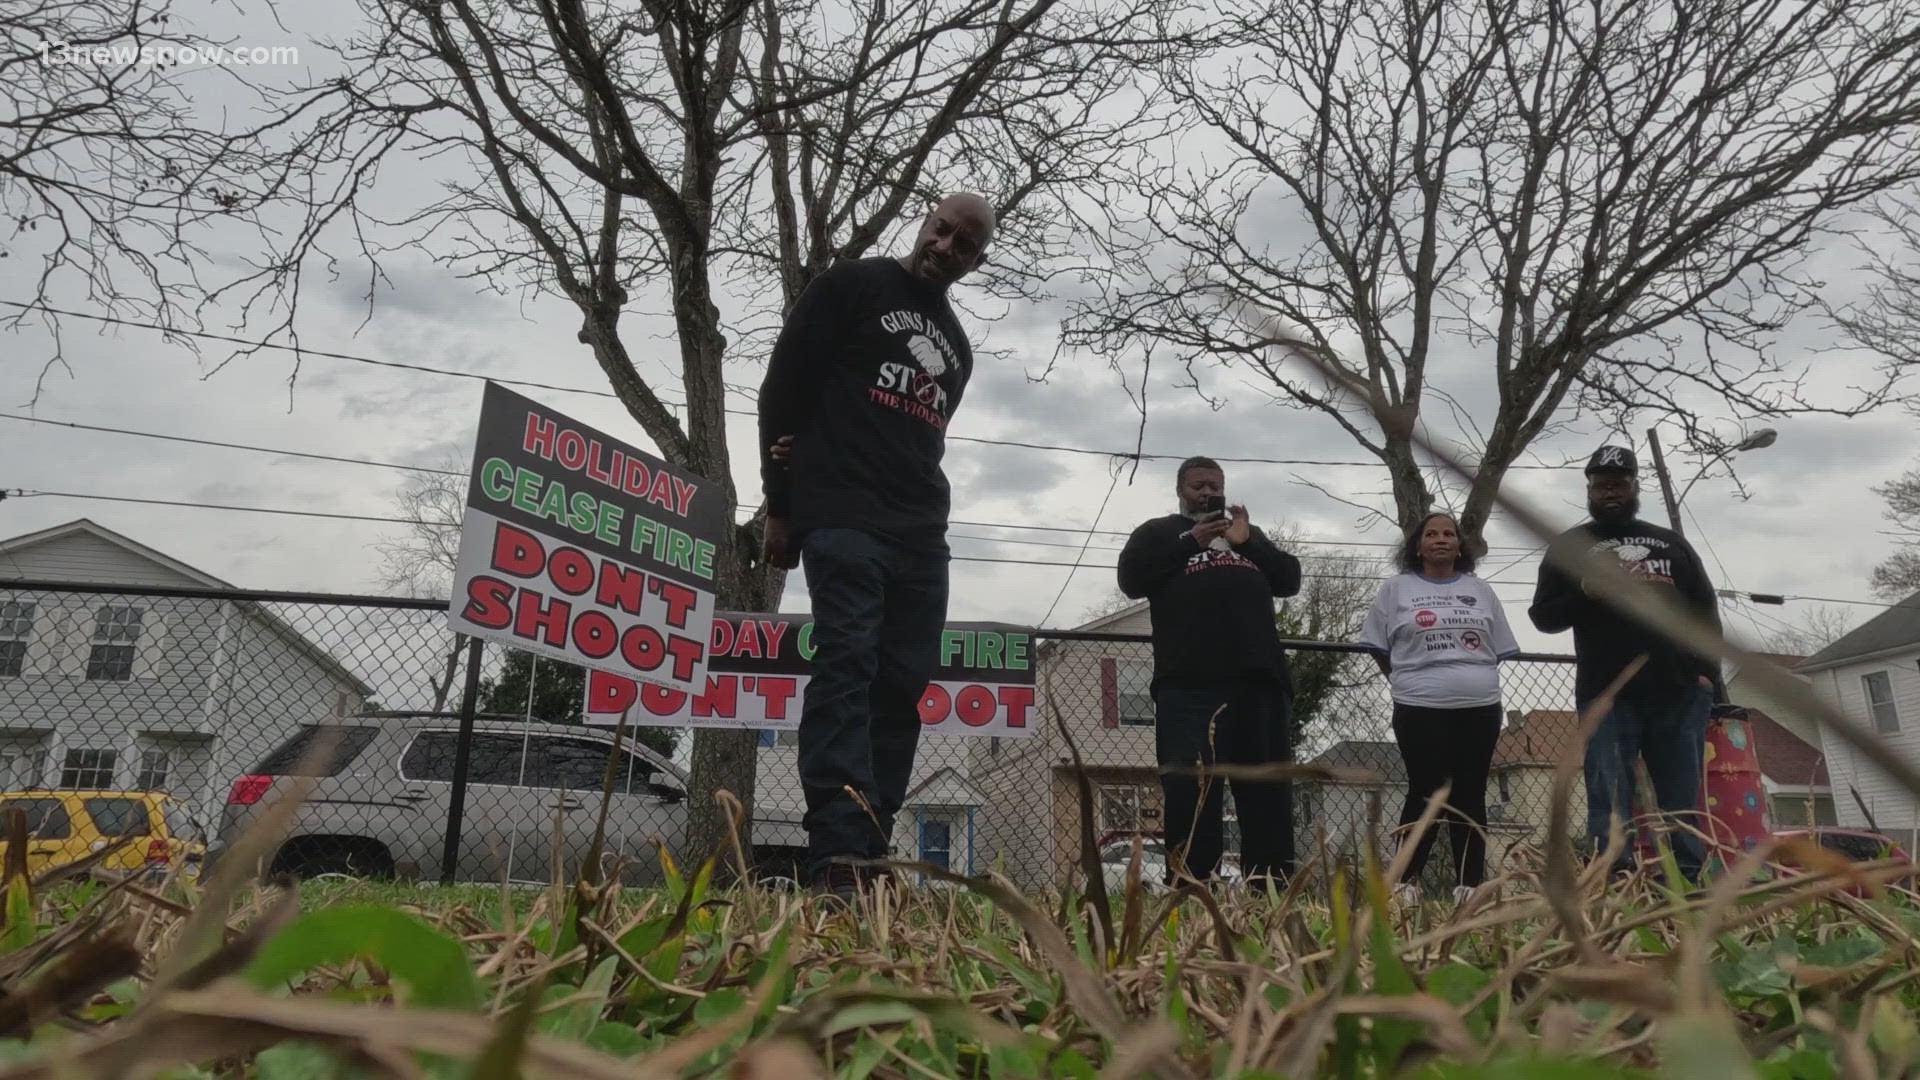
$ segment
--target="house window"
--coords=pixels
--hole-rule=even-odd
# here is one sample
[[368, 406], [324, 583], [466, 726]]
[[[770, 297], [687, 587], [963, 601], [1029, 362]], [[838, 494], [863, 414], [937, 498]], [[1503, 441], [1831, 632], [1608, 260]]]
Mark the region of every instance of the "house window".
[[131, 678], [142, 625], [143, 609], [129, 606], [106, 605], [97, 609], [95, 629], [87, 664], [86, 679], [92, 681], [127, 681]]
[[1899, 731], [1899, 722], [1892, 691], [1890, 672], [1880, 671], [1862, 675], [1862, 681], [1870, 716], [1876, 730], [1881, 733], [1895, 733]]
[[0, 604], [0, 678], [18, 677], [22, 674], [27, 646], [31, 637], [36, 611], [36, 603], [8, 601]]
[[1123, 662], [1117, 666], [1118, 713], [1120, 725], [1152, 727], [1154, 723], [1154, 704], [1151, 692], [1153, 669], [1150, 664]]
[[76, 748], [67, 750], [61, 772], [60, 787], [67, 789], [109, 789], [113, 787], [117, 756], [116, 750], [101, 748]]
[[168, 786], [169, 778], [172, 771], [172, 755], [168, 749], [149, 747], [141, 751], [140, 768], [134, 787], [139, 791], [170, 791]]
[[1100, 818], [1102, 829], [1108, 832], [1131, 832], [1140, 830], [1140, 816], [1141, 802], [1140, 789], [1134, 785], [1108, 785], [1099, 786]]

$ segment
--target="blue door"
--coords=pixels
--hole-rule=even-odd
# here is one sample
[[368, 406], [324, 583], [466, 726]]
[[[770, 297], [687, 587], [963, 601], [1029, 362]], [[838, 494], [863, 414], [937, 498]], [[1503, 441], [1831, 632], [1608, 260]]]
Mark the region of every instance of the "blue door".
[[922, 860], [943, 870], [950, 869], [951, 849], [951, 832], [950, 825], [947, 821], [922, 820], [920, 832], [920, 856]]

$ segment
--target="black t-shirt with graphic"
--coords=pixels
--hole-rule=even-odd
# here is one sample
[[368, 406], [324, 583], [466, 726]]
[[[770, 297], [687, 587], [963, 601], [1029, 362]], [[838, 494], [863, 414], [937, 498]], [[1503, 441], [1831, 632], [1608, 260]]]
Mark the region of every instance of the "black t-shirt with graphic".
[[[974, 363], [969, 345], [943, 291], [916, 279], [890, 256], [838, 263], [811, 282], [791, 309], [772, 353], [758, 402], [763, 485], [769, 513], [787, 518], [795, 541], [817, 528], [858, 528], [914, 548], [944, 551], [951, 490], [941, 466], [947, 425], [961, 400]], [[773, 462], [767, 448], [786, 434], [796, 437], [788, 464]]]
[[[1543, 561], [1529, 615], [1538, 630], [1552, 634], [1572, 628], [1577, 661], [1576, 698], [1582, 705], [1599, 695], [1636, 655], [1648, 653], [1648, 663], [1623, 691], [1627, 696], [1642, 697], [1694, 686], [1703, 675], [1718, 686], [1717, 664], [1651, 632], [1635, 620], [1585, 593], [1578, 582], [1550, 559]], [[1720, 625], [1715, 591], [1697, 555], [1685, 539], [1673, 531], [1638, 519], [1616, 524], [1585, 523], [1561, 535], [1554, 544], [1617, 558], [1627, 572], [1653, 584], [1673, 587], [1680, 603], [1717, 630]]]
[[1258, 528], [1252, 528], [1247, 543], [1234, 547], [1223, 540], [1204, 548], [1189, 533], [1195, 521], [1178, 514], [1146, 522], [1132, 533], [1118, 560], [1118, 584], [1126, 597], [1150, 600], [1154, 659], [1154, 684], [1206, 690], [1244, 681], [1290, 685], [1290, 674], [1274, 616], [1273, 598], [1294, 596], [1302, 585], [1299, 559], [1278, 549]]

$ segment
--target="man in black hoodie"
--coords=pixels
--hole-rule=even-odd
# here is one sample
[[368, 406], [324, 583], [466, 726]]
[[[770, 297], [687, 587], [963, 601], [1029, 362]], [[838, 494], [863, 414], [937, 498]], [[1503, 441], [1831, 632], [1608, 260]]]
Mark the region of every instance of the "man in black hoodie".
[[[1187, 873], [1204, 881], [1214, 873], [1223, 849], [1223, 781], [1196, 774], [1196, 767], [1219, 763], [1256, 766], [1290, 760], [1291, 679], [1274, 616], [1273, 598], [1295, 596], [1301, 585], [1300, 561], [1275, 547], [1249, 520], [1245, 506], [1225, 506], [1224, 471], [1211, 458], [1193, 457], [1181, 464], [1175, 481], [1180, 513], [1146, 522], [1133, 531], [1118, 560], [1118, 586], [1129, 599], [1149, 599], [1153, 634], [1156, 747], [1164, 798], [1169, 884], [1183, 861]], [[1291, 786], [1287, 782], [1235, 780], [1230, 781], [1241, 828], [1242, 868], [1249, 881], [1290, 875], [1295, 861]]]
[[928, 215], [908, 255], [841, 261], [810, 282], [789, 313], [773, 350], [758, 401], [767, 513], [762, 557], [786, 570], [803, 564], [814, 618], [811, 667], [799, 725], [798, 769], [807, 806], [808, 872], [814, 889], [846, 899], [863, 883], [854, 861], [887, 857], [896, 813], [903, 803], [921, 728], [918, 705], [936, 669], [948, 602], [950, 488], [942, 468], [946, 428], [963, 396], [974, 363], [969, 344], [946, 297], [950, 287], [983, 263], [996, 224], [992, 206], [976, 194], [948, 196]]
[[[1624, 688], [1586, 748], [1584, 771], [1588, 808], [1587, 832], [1596, 851], [1603, 850], [1616, 814], [1624, 821], [1631, 815], [1635, 760], [1644, 758], [1660, 813], [1679, 817], [1694, 829], [1705, 829], [1698, 815], [1706, 729], [1719, 681], [1716, 664], [1661, 637], [1597, 598], [1605, 582], [1574, 579], [1550, 557], [1542, 563], [1529, 616], [1538, 629], [1549, 634], [1573, 629], [1576, 660], [1576, 704], [1581, 715], [1636, 655], [1648, 654], [1648, 662]], [[1618, 558], [1623, 569], [1645, 582], [1675, 590], [1678, 600], [1717, 631], [1720, 625], [1715, 591], [1695, 551], [1679, 533], [1640, 520], [1637, 463], [1631, 448], [1603, 445], [1585, 467], [1590, 520], [1555, 539], [1555, 546]], [[1704, 861], [1705, 843], [1690, 830], [1671, 833], [1678, 867], [1688, 880], [1696, 879]]]

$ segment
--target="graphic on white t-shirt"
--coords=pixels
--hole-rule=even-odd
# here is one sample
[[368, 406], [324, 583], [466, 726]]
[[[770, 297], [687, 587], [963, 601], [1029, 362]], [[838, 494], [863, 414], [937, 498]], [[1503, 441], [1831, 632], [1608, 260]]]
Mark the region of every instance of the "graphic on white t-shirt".
[[1437, 708], [1466, 708], [1499, 702], [1498, 660], [1519, 651], [1497, 596], [1485, 582], [1468, 574], [1443, 583], [1430, 581], [1416, 573], [1403, 573], [1385, 582], [1362, 630], [1361, 643], [1390, 657], [1390, 680], [1395, 702]]

